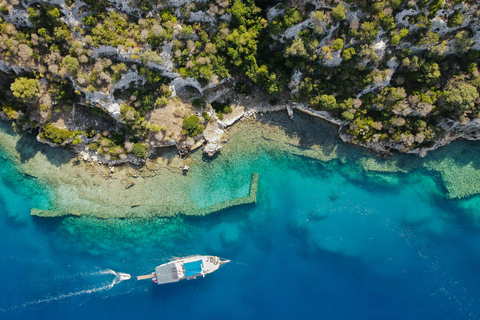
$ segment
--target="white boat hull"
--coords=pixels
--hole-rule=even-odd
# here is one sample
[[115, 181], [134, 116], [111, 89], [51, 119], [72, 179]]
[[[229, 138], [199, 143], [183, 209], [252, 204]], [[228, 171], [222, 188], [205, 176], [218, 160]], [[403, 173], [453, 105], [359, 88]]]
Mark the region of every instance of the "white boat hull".
[[205, 275], [213, 272], [219, 269], [220, 266], [226, 263], [230, 262], [230, 260], [222, 260], [221, 258], [214, 256], [202, 256], [199, 255], [176, 260], [168, 263], [163, 264], [155, 268], [153, 281], [158, 284], [163, 284], [177, 282], [186, 279], [195, 279], [200, 276], [204, 277]]

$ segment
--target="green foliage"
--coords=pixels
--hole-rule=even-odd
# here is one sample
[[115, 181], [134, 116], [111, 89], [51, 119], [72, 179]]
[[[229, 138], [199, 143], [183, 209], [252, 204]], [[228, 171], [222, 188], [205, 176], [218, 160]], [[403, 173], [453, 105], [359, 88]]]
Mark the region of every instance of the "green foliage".
[[342, 4], [338, 4], [337, 6], [332, 9], [332, 16], [335, 20], [340, 21], [344, 19], [345, 19], [347, 11], [346, 7]]
[[334, 50], [337, 51], [342, 49], [343, 47], [344, 42], [343, 39], [339, 38], [337, 39], [336, 39], [331, 47], [333, 51]]
[[52, 124], [47, 122], [43, 127], [41, 132], [40, 133], [40, 138], [44, 140], [50, 141], [58, 145], [59, 145], [68, 140], [73, 138], [74, 136], [73, 132], [69, 131], [70, 130], [61, 129], [57, 127]]
[[38, 99], [40, 96], [40, 82], [36, 79], [29, 79], [24, 77], [20, 77], [15, 79], [15, 81], [11, 84], [10, 88], [13, 94], [19, 101], [24, 102], [32, 101]]
[[348, 111], [344, 111], [341, 116], [342, 116], [342, 119], [346, 121], [352, 121], [354, 119], [354, 115], [350, 112]]
[[376, 37], [379, 31], [379, 27], [375, 21], [371, 22], [365, 21], [361, 26], [362, 33], [361, 31], [360, 39], [365, 41], [368, 42], [372, 42]]
[[469, 33], [466, 31], [461, 31], [455, 35], [456, 45], [457, 50], [462, 53], [464, 53], [468, 51], [473, 44], [473, 40], [469, 37]]
[[150, 130], [151, 132], [158, 133], [161, 131], [161, 126], [160, 126], [156, 124], [153, 124], [149, 123], [146, 125], [146, 129]]
[[212, 108], [218, 113], [230, 113], [232, 112], [232, 108], [230, 106], [230, 101], [228, 98], [227, 101], [222, 103], [223, 102], [216, 101], [212, 102]]
[[147, 144], [139, 143], [134, 143], [133, 146], [132, 150], [132, 154], [139, 158], [141, 158], [143, 159], [147, 157], [149, 148]]
[[77, 73], [79, 66], [79, 62], [77, 58], [69, 56], [66, 56], [63, 61], [65, 65], [65, 66], [70, 73], [75, 74]]
[[195, 115], [192, 115], [187, 117], [183, 119], [182, 129], [190, 136], [195, 136], [203, 132], [205, 128], [204, 126], [199, 123], [199, 117]]
[[324, 94], [320, 96], [316, 105], [315, 108], [322, 110], [332, 111], [336, 109], [337, 105], [336, 98], [332, 95], [330, 95]]
[[206, 112], [204, 112], [203, 111], [202, 116], [205, 120], [205, 121], [209, 121], [211, 119], [210, 115]]
[[431, 46], [436, 44], [439, 40], [439, 36], [437, 33], [430, 31], [428, 31], [420, 40], [418, 43], [418, 45], [427, 45]]
[[112, 77], [112, 81], [116, 82], [120, 80], [123, 73], [124, 73], [127, 71], [127, 67], [125, 63], [121, 62], [123, 63], [118, 63], [113, 65], [110, 67], [113, 73]]
[[479, 94], [477, 88], [470, 84], [462, 81], [454, 81], [448, 85], [447, 89], [444, 93], [445, 99], [445, 103], [444, 108], [449, 111], [454, 111], [461, 112], [473, 108], [475, 100], [479, 97]]
[[253, 89], [251, 85], [246, 82], [237, 82], [234, 88], [236, 93], [242, 94], [246, 96], [249, 96], [253, 94]]
[[352, 47], [345, 49], [342, 53], [342, 57], [345, 61], [349, 61], [356, 53], [354, 48]]
[[92, 151], [97, 151], [99, 147], [99, 145], [97, 143], [93, 142], [88, 145], [88, 149]]
[[[285, 14], [282, 16], [278, 16], [273, 19], [270, 25], [270, 27], [271, 31], [275, 34], [283, 32], [290, 27], [301, 22], [303, 18], [300, 12], [294, 8], [288, 7], [285, 10]], [[319, 19], [322, 16], [318, 16]]]
[[315, 34], [319, 35], [323, 33], [323, 26], [322, 26], [326, 19], [326, 16], [324, 12], [322, 11], [316, 11], [311, 14], [311, 19], [313, 26], [313, 30]]
[[447, 26], [451, 28], [462, 24], [463, 22], [463, 17], [460, 11], [459, 10], [455, 10], [453, 14], [450, 16], [449, 17], [448, 21]]
[[202, 109], [206, 107], [206, 102], [203, 100], [199, 98], [196, 98], [191, 101], [192, 106], [194, 106], [196, 108]]

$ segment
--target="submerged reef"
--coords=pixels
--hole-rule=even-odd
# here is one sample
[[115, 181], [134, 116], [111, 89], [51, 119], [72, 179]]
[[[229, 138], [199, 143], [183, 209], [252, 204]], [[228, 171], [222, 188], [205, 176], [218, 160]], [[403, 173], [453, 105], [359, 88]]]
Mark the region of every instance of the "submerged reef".
[[[32, 210], [32, 214], [42, 216], [60, 216], [64, 215], [125, 218], [184, 215], [204, 215], [233, 206], [256, 202], [258, 184], [262, 185], [262, 174], [271, 165], [285, 165], [284, 159], [307, 176], [312, 174], [327, 175], [331, 172], [339, 172], [350, 180], [370, 181], [368, 188], [401, 188], [399, 177], [418, 170], [428, 170], [438, 174], [438, 181], [445, 190], [444, 198], [463, 198], [480, 192], [476, 178], [480, 173], [480, 169], [475, 163], [478, 146], [473, 142], [459, 142], [431, 153], [424, 158], [399, 154], [386, 159], [364, 149], [346, 145], [329, 129], [332, 124], [300, 114], [295, 115], [297, 121], [291, 122], [287, 114], [277, 113], [243, 122], [228, 132], [230, 143], [225, 146], [221, 154], [213, 160], [204, 157], [201, 152], [194, 153], [188, 160], [189, 172], [183, 172], [178, 168], [184, 161], [174, 152], [149, 160], [149, 165], [141, 167], [130, 165], [116, 166], [114, 170], [84, 161], [68, 151], [54, 150], [36, 141], [33, 137], [16, 135], [7, 122], [1, 122], [0, 141], [3, 157], [14, 165], [16, 169], [30, 179], [34, 178], [39, 191], [51, 194], [50, 203], [43, 202], [41, 207]], [[337, 191], [332, 190], [330, 197], [335, 200]]]

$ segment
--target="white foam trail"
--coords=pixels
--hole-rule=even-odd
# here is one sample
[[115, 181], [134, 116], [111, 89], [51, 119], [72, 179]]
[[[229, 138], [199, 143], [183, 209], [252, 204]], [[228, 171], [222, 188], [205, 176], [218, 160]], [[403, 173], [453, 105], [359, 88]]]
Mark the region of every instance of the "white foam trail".
[[[109, 283], [100, 287], [82, 290], [66, 294], [62, 294], [57, 296], [47, 298], [34, 301], [30, 301], [7, 309], [9, 310], [13, 310], [26, 307], [33, 305], [36, 305], [44, 303], [49, 303], [55, 301], [61, 300], [72, 297], [104, 291], [111, 289], [114, 285], [120, 282], [117, 275], [115, 271], [108, 269], [109, 270], [104, 270], [96, 272], [87, 273], [75, 275], [78, 276], [89, 276], [102, 275], [106, 275], [110, 274], [115, 275], [115, 279], [114, 279]], [[2, 311], [7, 311], [4, 309], [0, 309]]]

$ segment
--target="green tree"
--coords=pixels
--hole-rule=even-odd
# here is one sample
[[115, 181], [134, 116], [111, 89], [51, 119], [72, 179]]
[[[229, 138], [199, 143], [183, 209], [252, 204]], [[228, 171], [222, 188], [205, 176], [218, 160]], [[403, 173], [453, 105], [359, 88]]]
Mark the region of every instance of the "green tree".
[[22, 102], [26, 102], [38, 99], [40, 96], [40, 82], [36, 79], [30, 79], [23, 77], [19, 77], [12, 83], [10, 88], [13, 94], [18, 100]]
[[348, 111], [344, 111], [342, 114], [342, 118], [346, 121], [352, 121], [354, 119], [354, 115], [350, 112]]
[[469, 37], [469, 33], [466, 31], [460, 31], [455, 37], [456, 42], [455, 45], [458, 51], [462, 53], [467, 52], [473, 44], [473, 40]]
[[74, 137], [74, 133], [68, 130], [62, 129], [59, 128], [50, 123], [45, 123], [40, 134], [41, 139], [50, 141], [58, 145], [62, 144], [65, 141]]
[[339, 38], [337, 39], [336, 39], [331, 47], [333, 50], [337, 51], [342, 49], [343, 47], [344, 42], [343, 39]]
[[460, 11], [459, 10], [455, 10], [453, 14], [449, 17], [448, 21], [447, 26], [451, 28], [462, 24], [463, 22], [463, 17]]
[[140, 158], [146, 158], [146, 157], [148, 154], [148, 148], [149, 148], [147, 144], [139, 143], [134, 143], [132, 149], [132, 154]]
[[349, 61], [356, 53], [354, 48], [352, 47], [351, 47], [344, 50], [343, 49], [342, 56], [345, 61]]
[[286, 48], [285, 55], [287, 57], [293, 57], [308, 58], [308, 53], [304, 45], [304, 41], [300, 38], [296, 38], [289, 47]]
[[473, 108], [475, 100], [480, 96], [476, 88], [472, 85], [468, 83], [461, 81], [455, 81], [447, 86], [445, 93], [445, 109], [452, 111], [463, 111]]
[[430, 31], [428, 31], [420, 40], [418, 44], [419, 45], [426, 45], [429, 47], [430, 47], [438, 43], [439, 39], [439, 35], [437, 33]]
[[183, 121], [182, 128], [187, 134], [191, 136], [195, 136], [203, 132], [205, 128], [203, 125], [199, 124], [199, 117], [195, 115], [193, 115], [186, 117]]
[[329, 95], [323, 94], [322, 96], [321, 94], [319, 101], [319, 105], [320, 109], [326, 110], [329, 111], [335, 110], [337, 106], [337, 103], [335, 98], [333, 95]]
[[332, 16], [335, 20], [340, 21], [346, 18], [347, 8], [342, 4], [340, 4], [338, 5], [332, 9]]
[[319, 35], [323, 33], [323, 24], [326, 19], [326, 16], [324, 12], [322, 11], [315, 11], [311, 16], [311, 20], [313, 24], [313, 30], [315, 34]]
[[79, 62], [77, 58], [69, 56], [66, 56], [63, 61], [65, 65], [65, 66], [70, 73], [75, 74], [77, 73], [79, 66]]
[[361, 36], [361, 40], [365, 40], [365, 41], [369, 42], [373, 41], [376, 37], [379, 31], [379, 27], [375, 21], [370, 22], [366, 21], [361, 25], [362, 32]]

